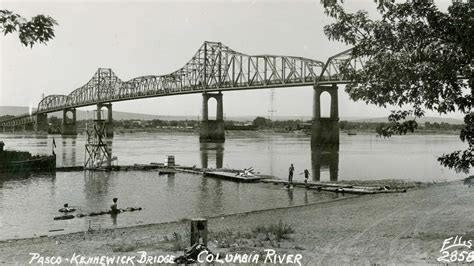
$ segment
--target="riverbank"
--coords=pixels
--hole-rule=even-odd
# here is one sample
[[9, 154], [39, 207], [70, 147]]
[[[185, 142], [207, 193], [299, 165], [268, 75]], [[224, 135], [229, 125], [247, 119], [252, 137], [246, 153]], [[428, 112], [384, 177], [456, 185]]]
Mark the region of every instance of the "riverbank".
[[[444, 240], [457, 235], [462, 236], [464, 240], [474, 240], [474, 236], [472, 203], [474, 199], [474, 191], [458, 181], [411, 190], [407, 193], [399, 194], [365, 195], [324, 203], [294, 207], [260, 211], [214, 218], [210, 218], [208, 223], [212, 247], [212, 239], [221, 232], [235, 232], [248, 233], [257, 226], [274, 224], [280, 221], [294, 229], [295, 233], [290, 235], [291, 240], [285, 240], [276, 246], [271, 242], [265, 241], [249, 246], [240, 242], [230, 246], [241, 252], [262, 252], [266, 248], [274, 248], [279, 252], [283, 252], [302, 255], [302, 263], [306, 265], [352, 263], [358, 264], [423, 263], [435, 263]], [[105, 230], [91, 233], [77, 233], [38, 238], [11, 240], [0, 242], [0, 264], [24, 264], [30, 262], [32, 251], [43, 256], [59, 256], [70, 259], [74, 253], [89, 257], [101, 255], [115, 256], [120, 255], [131, 255], [138, 256], [138, 251], [146, 251], [150, 255], [166, 254], [181, 255], [172, 234], [184, 236], [190, 222], [183, 221], [171, 223], [139, 226], [127, 228]], [[233, 251], [216, 247], [214, 251]]]
[[[262, 129], [226, 129], [225, 131], [227, 136], [239, 135], [237, 136], [246, 135], [259, 135], [261, 134], [270, 135], [311, 136], [311, 130], [309, 129], [301, 130], [303, 129], [267, 128]], [[116, 128], [114, 130], [115, 135], [137, 134], [141, 134], [148, 133], [146, 134], [159, 133], [174, 133], [194, 135], [199, 135], [199, 128], [145, 128], [147, 127], [139, 128]], [[418, 129], [413, 132], [409, 132], [405, 135], [459, 135], [459, 130], [431, 130]], [[345, 135], [372, 135], [377, 136], [377, 133], [375, 129], [354, 128], [356, 129], [340, 129], [340, 134]], [[4, 132], [13, 135], [61, 135], [60, 131], [41, 132], [29, 131], [18, 131], [16, 132]], [[85, 135], [85, 128], [78, 128], [77, 131], [79, 136]]]

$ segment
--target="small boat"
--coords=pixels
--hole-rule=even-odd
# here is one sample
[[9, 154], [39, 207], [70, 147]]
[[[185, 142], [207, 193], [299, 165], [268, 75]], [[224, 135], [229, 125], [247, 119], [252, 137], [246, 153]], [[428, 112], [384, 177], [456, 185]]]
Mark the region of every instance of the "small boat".
[[352, 132], [348, 132], [347, 135], [352, 136], [353, 135], [357, 135], [357, 133]]

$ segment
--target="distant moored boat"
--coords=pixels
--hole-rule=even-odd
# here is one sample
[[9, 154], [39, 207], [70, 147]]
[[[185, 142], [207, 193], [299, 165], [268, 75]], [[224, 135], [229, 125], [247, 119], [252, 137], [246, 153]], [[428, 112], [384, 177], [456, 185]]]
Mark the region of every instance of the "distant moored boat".
[[53, 152], [53, 155], [32, 155], [28, 152], [20, 151], [8, 151], [4, 150], [4, 142], [0, 140], [0, 172], [17, 172], [40, 171], [55, 171], [56, 167], [56, 156]]

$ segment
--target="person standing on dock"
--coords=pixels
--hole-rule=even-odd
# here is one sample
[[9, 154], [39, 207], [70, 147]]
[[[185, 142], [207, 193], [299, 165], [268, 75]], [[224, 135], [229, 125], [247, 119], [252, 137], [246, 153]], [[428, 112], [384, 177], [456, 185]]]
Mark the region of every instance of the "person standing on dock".
[[110, 208], [111, 208], [111, 212], [112, 214], [116, 214], [119, 213], [119, 208], [118, 210], [117, 204], [118, 198], [113, 198], [113, 203]]
[[310, 175], [308, 168], [307, 170], [306, 168], [303, 173], [300, 173], [302, 174], [304, 173], [305, 178], [304, 181], [304, 182], [306, 186]]
[[291, 164], [291, 166], [289, 168], [288, 186], [289, 188], [292, 184], [293, 176], [293, 173], [295, 169], [293, 164]]

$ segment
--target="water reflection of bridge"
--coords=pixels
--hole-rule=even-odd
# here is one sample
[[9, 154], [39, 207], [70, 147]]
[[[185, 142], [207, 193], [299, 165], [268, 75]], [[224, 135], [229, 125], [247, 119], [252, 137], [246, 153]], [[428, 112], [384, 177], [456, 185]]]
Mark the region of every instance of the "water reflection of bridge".
[[76, 142], [77, 136], [62, 136], [62, 140], [60, 149], [58, 149], [58, 153], [61, 153], [61, 157], [62, 161], [58, 164], [65, 166], [75, 166], [76, 164]]
[[[224, 150], [224, 144], [222, 143], [200, 143], [200, 149], [201, 167], [204, 168], [214, 167], [217, 168], [222, 168], [223, 166]], [[216, 166], [209, 166], [209, 161], [214, 162]]]
[[313, 181], [321, 181], [321, 171], [329, 171], [329, 181], [338, 181], [339, 153], [339, 145], [324, 145], [326, 146], [321, 146], [313, 148], [311, 152], [312, 176]]

